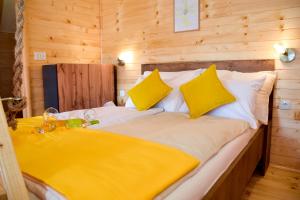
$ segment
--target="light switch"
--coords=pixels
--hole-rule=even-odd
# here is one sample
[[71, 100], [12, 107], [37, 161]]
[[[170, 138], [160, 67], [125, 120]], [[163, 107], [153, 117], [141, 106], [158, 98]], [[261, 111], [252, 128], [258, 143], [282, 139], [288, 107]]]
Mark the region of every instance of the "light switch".
[[292, 106], [290, 101], [288, 100], [281, 99], [279, 105], [279, 109], [284, 110], [290, 110]]
[[125, 95], [125, 90], [120, 90], [119, 92], [119, 96], [122, 97], [126, 96]]
[[34, 60], [37, 60], [41, 61], [46, 60], [46, 52], [34, 52]]

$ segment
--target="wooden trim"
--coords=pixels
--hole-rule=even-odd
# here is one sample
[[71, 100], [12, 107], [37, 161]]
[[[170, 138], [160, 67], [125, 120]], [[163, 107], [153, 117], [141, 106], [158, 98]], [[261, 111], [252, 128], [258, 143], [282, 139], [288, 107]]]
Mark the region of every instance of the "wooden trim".
[[271, 140], [272, 136], [272, 121], [273, 103], [273, 97], [274, 93], [273, 90], [269, 98], [269, 108], [268, 125], [266, 126], [264, 126], [264, 133], [263, 148], [262, 157], [259, 163], [258, 164], [257, 168], [262, 176], [264, 176], [268, 168], [270, 161]]
[[281, 170], [290, 171], [294, 173], [299, 173], [300, 175], [300, 169], [295, 169], [283, 166], [274, 164], [272, 164], [271, 162], [270, 167], [280, 169]]
[[[26, 98], [26, 107], [23, 111], [23, 117], [31, 117], [32, 115], [32, 100], [31, 89], [30, 84], [31, 86], [30, 79], [30, 73], [29, 66], [30, 68], [29, 62], [30, 54], [28, 41], [29, 36], [28, 31], [28, 24], [26, 23], [24, 23], [23, 30], [23, 92], [22, 90], [23, 96], [27, 97]], [[28, 16], [28, 12], [25, 5], [24, 14], [23, 12], [24, 18], [25, 22], [26, 21]], [[25, 4], [26, 4], [26, 2], [24, 2]], [[16, 12], [17, 14], [17, 9]]]
[[[262, 125], [255, 134], [246, 147], [242, 150], [238, 156], [231, 164], [203, 198], [204, 199], [236, 200], [240, 199], [241, 196], [255, 169], [259, 170], [260, 174], [264, 175], [269, 165], [270, 159], [271, 134], [272, 120], [273, 92], [271, 93], [269, 103], [269, 125]], [[227, 61], [183, 62], [164, 63], [142, 64], [142, 73], [146, 71], [151, 71], [157, 68], [161, 71], [168, 71], [175, 72], [173, 71], [193, 70], [201, 68], [206, 68], [213, 64], [217, 64], [217, 69], [234, 71], [247, 72], [270, 71], [275, 71], [275, 60], [231, 60]]]
[[1, 177], [9, 200], [28, 200], [28, 193], [25, 186], [24, 180], [21, 173], [15, 154], [12, 142], [10, 136], [8, 128], [6, 119], [3, 108], [1, 98], [0, 99], [0, 141], [2, 145], [0, 148], [0, 157]]
[[248, 144], [240, 153], [237, 157], [226, 170], [223, 174], [212, 187], [204, 197], [205, 200], [210, 199], [220, 199], [224, 200], [228, 199], [229, 200], [240, 199], [248, 182], [249, 182], [258, 162], [259, 162], [262, 156], [263, 143], [264, 137], [264, 127], [261, 127], [255, 134]]
[[2, 20], [3, 6], [3, 2], [5, 1], [1, 0], [0, 1], [0, 23]]
[[[22, 87], [23, 87], [22, 92], [24, 97], [25, 95], [26, 99], [26, 107], [23, 111], [23, 117], [31, 117], [32, 115], [32, 107], [31, 94], [30, 81], [29, 62], [28, 60], [29, 56], [29, 50], [27, 35], [28, 37], [27, 31], [27, 27], [28, 26], [24, 25], [23, 30], [23, 46], [24, 44], [23, 51], [23, 83]], [[27, 14], [25, 11], [24, 13], [24, 17], [25, 19]]]
[[193, 70], [201, 68], [207, 68], [212, 64], [216, 64], [218, 70], [224, 70], [234, 71], [247, 72], [269, 71], [274, 71], [275, 67], [275, 60], [271, 59], [266, 59], [264, 60], [240, 60], [218, 61], [207, 61], [201, 62], [203, 61], [183, 62], [161, 63], [142, 64], [142, 73], [145, 71], [152, 71], [157, 68], [161, 71], [169, 71], [171, 72], [189, 70]]

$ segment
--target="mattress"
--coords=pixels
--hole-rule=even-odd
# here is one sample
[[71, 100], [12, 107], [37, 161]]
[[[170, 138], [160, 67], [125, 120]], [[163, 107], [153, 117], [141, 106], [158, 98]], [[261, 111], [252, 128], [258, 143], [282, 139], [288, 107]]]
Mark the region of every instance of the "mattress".
[[[188, 175], [165, 191], [158, 196], [157, 199], [198, 199], [203, 197], [211, 187], [227, 168], [230, 164], [248, 143], [256, 131], [248, 128], [239, 134], [239, 136], [228, 143], [223, 147], [212, 157], [207, 159], [207, 162], [204, 158], [204, 164], [194, 173]], [[44, 187], [40, 185], [29, 179], [26, 179], [27, 186], [28, 186], [30, 191], [34, 191], [40, 198], [45, 199], [65, 199], [52, 189], [48, 187]], [[118, 128], [125, 128], [121, 125], [109, 126], [105, 129], [112, 130], [118, 130]], [[149, 138], [157, 142], [162, 142], [158, 139], [161, 135], [158, 137]], [[167, 115], [162, 113], [158, 115]], [[129, 125], [126, 126], [130, 126], [130, 122]], [[194, 153], [190, 152], [192, 154]]]

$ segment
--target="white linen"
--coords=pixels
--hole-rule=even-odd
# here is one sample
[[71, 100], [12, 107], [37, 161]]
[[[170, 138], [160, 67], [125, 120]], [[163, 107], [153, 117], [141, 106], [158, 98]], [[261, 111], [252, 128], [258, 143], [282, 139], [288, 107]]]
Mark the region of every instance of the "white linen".
[[[161, 79], [168, 85], [173, 88], [172, 89], [172, 90], [168, 96], [163, 99], [153, 107], [157, 108], [161, 108], [165, 110], [163, 111], [170, 112], [179, 112], [180, 107], [184, 104], [185, 104], [183, 97], [179, 89], [180, 86], [185, 83], [196, 77], [198, 75], [203, 71], [203, 69], [200, 69], [196, 70], [185, 71], [173, 72], [159, 72], [160, 74]], [[143, 75], [137, 79], [136, 83], [134, 85], [138, 84], [148, 76], [151, 74], [151, 71], [145, 71]], [[129, 96], [126, 102], [125, 107], [130, 108], [135, 108], [135, 106], [132, 101], [130, 97]]]
[[141, 117], [157, 114], [164, 111], [160, 108], [153, 108], [146, 111], [139, 111], [135, 109], [133, 109], [122, 107], [112, 106], [108, 106], [106, 107], [101, 107], [89, 109], [80, 110], [76, 110], [67, 112], [60, 113], [56, 115], [58, 119], [64, 119], [81, 118], [85, 119], [85, 113], [91, 114], [90, 118], [95, 120], [99, 120], [100, 122], [101, 123], [95, 125], [89, 126], [89, 128], [96, 129], [97, 129], [112, 125], [125, 122], [131, 120]]
[[168, 79], [164, 80], [169, 86], [173, 88], [173, 89], [169, 95], [162, 100], [157, 104], [153, 107], [159, 108], [163, 108], [165, 112], [179, 112], [180, 108], [183, 104], [186, 104], [184, 100], [183, 96], [179, 89], [181, 85], [191, 80], [197, 76], [200, 72], [199, 69], [198, 71], [191, 71], [183, 73], [180, 75], [171, 79]]
[[221, 80], [231, 80], [248, 81], [252, 81], [260, 77], [264, 76], [266, 77], [264, 82], [262, 86], [260, 87], [256, 96], [256, 107], [254, 113], [255, 116], [257, 120], [258, 120], [262, 123], [267, 125], [268, 124], [269, 102], [269, 97], [272, 91], [276, 77], [276, 72], [274, 71], [265, 71], [246, 73], [234, 71], [221, 70], [217, 70], [218, 75]]
[[260, 90], [257, 96], [256, 103], [255, 115], [258, 120], [262, 123], [266, 125], [268, 124], [269, 108], [269, 98], [273, 89], [274, 84], [276, 79], [276, 72], [272, 71], [268, 72], [264, 72], [267, 76], [265, 82], [263, 86]]
[[221, 106], [208, 113], [208, 115], [231, 118], [234, 119], [241, 119], [247, 121], [251, 127], [251, 128], [256, 129], [257, 127], [257, 121], [254, 115], [255, 110], [256, 106], [256, 98], [258, 90], [262, 87], [266, 77], [262, 76], [255, 79], [247, 81], [238, 81], [234, 79], [229, 79], [227, 80], [223, 79], [222, 82], [225, 88], [230, 91], [230, 92], [236, 99], [236, 101], [232, 103]]
[[228, 168], [232, 162], [236, 159], [240, 152], [244, 149], [255, 134], [256, 130], [249, 128], [242, 134], [234, 140], [225, 145], [216, 155], [206, 162], [198, 172], [179, 186], [163, 199], [168, 200], [183, 200], [181, 199], [190, 200], [197, 200], [202, 199], [216, 182]]
[[190, 119], [188, 115], [181, 113], [176, 113], [164, 112], [159, 114], [150, 116], [143, 117], [123, 123], [110, 126], [100, 129], [115, 133], [122, 134], [150, 141], [177, 148], [195, 157], [200, 160], [201, 165], [217, 152], [223, 145], [232, 140], [242, 133], [246, 129], [250, 126], [243, 120], [230, 119], [221, 117], [205, 116], [195, 119]]

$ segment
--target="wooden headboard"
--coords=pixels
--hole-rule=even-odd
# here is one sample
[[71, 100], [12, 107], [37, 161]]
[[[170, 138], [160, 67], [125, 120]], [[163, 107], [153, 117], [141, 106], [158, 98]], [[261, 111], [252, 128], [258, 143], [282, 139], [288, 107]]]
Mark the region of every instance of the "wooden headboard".
[[237, 71], [244, 72], [248, 72], [269, 71], [274, 71], [275, 67], [275, 61], [271, 59], [266, 59], [268, 60], [239, 60], [217, 61], [208, 61], [200, 62], [202, 61], [192, 62], [178, 62], [164, 63], [160, 63], [142, 64], [142, 73], [145, 71], [152, 71], [157, 68], [159, 71], [170, 72], [189, 70], [193, 70], [201, 68], [207, 68], [212, 64], [216, 64], [218, 70], [224, 70]]

